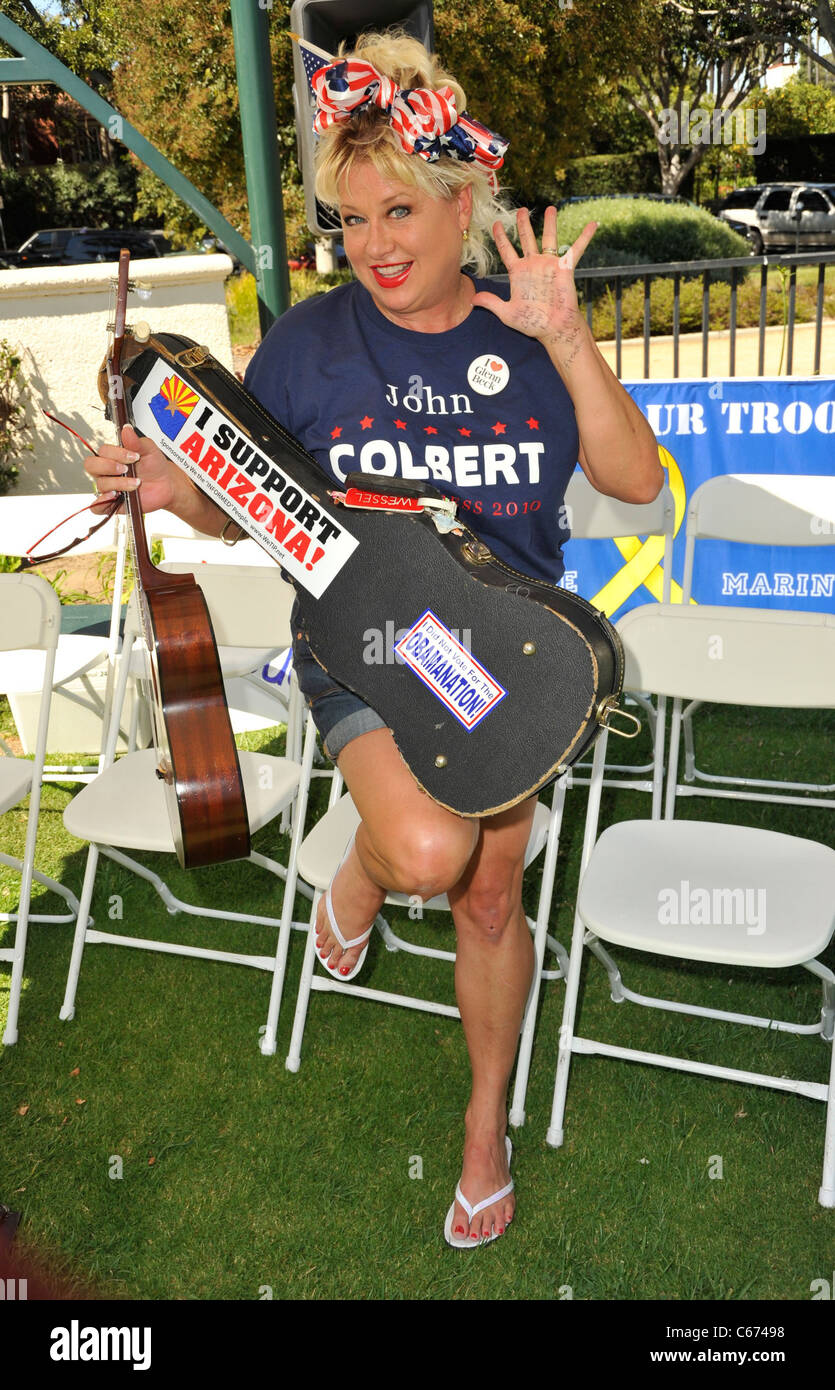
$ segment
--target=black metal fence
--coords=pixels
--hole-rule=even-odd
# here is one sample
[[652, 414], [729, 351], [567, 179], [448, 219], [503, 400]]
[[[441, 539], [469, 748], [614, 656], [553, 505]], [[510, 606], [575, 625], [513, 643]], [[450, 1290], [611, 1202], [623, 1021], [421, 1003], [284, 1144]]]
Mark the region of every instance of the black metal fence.
[[824, 252], [740, 257], [727, 259], [588, 269], [579, 266], [575, 272], [575, 280], [584, 299], [587, 322], [592, 326], [595, 280], [613, 286], [614, 298], [616, 375], [622, 375], [623, 315], [623, 285], [643, 281], [643, 377], [650, 376], [651, 292], [653, 281], [669, 277], [673, 282], [673, 377], [679, 377], [680, 334], [680, 293], [682, 280], [701, 276], [702, 288], [701, 356], [703, 377], [707, 377], [710, 331], [710, 296], [713, 279], [721, 274], [723, 281], [730, 279], [728, 376], [736, 376], [737, 301], [739, 285], [758, 266], [760, 275], [759, 308], [758, 375], [763, 375], [765, 352], [768, 272], [778, 267], [788, 267], [786, 327], [786, 374], [792, 373], [796, 314], [797, 268], [805, 266], [818, 266], [815, 303], [814, 375], [820, 375], [821, 349], [824, 320], [825, 275], [828, 266], [835, 266], [835, 251]]

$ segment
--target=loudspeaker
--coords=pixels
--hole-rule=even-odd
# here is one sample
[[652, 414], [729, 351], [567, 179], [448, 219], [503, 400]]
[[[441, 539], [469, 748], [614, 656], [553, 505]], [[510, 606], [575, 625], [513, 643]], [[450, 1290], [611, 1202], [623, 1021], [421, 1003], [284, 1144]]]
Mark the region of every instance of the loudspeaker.
[[[350, 47], [361, 32], [397, 26], [420, 41], [430, 52], [434, 44], [432, 0], [350, 0], [294, 0], [290, 15], [290, 30], [327, 52], [336, 55], [339, 44], [344, 40]], [[302, 174], [308, 227], [314, 235], [339, 235], [341, 228], [337, 218], [316, 201], [314, 191], [314, 152], [316, 140], [312, 126], [315, 107], [309, 88], [298, 46], [294, 46], [294, 83], [293, 92], [299, 166]]]

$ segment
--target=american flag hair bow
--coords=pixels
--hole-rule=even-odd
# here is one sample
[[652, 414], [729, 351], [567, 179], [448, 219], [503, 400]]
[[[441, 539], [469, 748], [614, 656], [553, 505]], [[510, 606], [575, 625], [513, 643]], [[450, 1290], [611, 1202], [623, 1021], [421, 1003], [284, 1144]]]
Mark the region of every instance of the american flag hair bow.
[[478, 163], [492, 172], [501, 167], [509, 142], [464, 113], [458, 115], [454, 93], [448, 85], [435, 90], [423, 88], [400, 89], [393, 80], [379, 72], [372, 64], [360, 59], [335, 59], [302, 40], [298, 40], [309, 84], [317, 106], [313, 125], [319, 135], [336, 123], [345, 121], [372, 104], [387, 114], [404, 152], [418, 154], [431, 163], [443, 155], [462, 161]]

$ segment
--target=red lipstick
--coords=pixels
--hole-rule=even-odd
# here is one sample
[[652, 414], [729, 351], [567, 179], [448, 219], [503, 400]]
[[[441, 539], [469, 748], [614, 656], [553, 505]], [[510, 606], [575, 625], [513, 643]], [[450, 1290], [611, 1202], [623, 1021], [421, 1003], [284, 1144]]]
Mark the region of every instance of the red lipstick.
[[384, 267], [371, 266], [371, 269], [377, 283], [384, 288], [390, 288], [399, 286], [403, 284], [411, 270], [412, 264], [410, 261], [399, 274], [393, 275], [379, 273]]

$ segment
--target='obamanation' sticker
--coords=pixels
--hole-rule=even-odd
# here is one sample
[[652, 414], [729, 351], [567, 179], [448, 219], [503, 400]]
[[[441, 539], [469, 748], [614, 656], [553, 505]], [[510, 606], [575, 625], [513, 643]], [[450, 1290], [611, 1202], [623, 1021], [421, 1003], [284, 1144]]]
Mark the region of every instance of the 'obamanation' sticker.
[[396, 646], [394, 650], [433, 693], [467, 729], [471, 730], [499, 704], [507, 692], [452, 634], [430, 610], [426, 610]]

